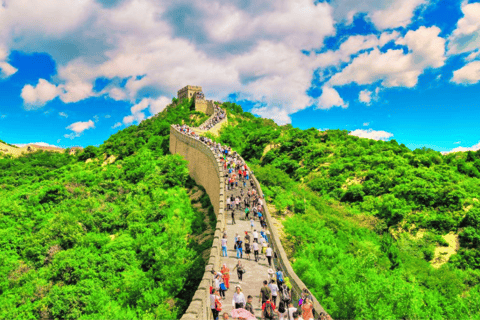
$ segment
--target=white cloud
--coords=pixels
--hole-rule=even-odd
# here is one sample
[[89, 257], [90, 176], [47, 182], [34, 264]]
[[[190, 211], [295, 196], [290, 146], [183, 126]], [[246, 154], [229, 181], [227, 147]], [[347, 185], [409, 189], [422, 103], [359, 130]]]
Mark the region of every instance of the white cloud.
[[472, 151], [476, 151], [480, 150], [480, 140], [478, 143], [470, 147], [464, 147], [460, 146], [453, 149], [449, 151], [443, 152], [442, 153], [442, 154], [446, 154], [456, 152], [463, 152]]
[[144, 98], [138, 103], [131, 107], [131, 112], [132, 114], [123, 118], [123, 123], [126, 125], [136, 122], [139, 123], [145, 119], [145, 115], [144, 110], [149, 109], [150, 114], [152, 115], [156, 114], [164, 109], [171, 101], [171, 100], [163, 96], [156, 99], [148, 98]]
[[400, 35], [396, 30], [392, 32], [385, 32], [378, 36], [372, 34], [368, 35], [356, 35], [348, 37], [346, 41], [344, 41], [336, 51], [330, 50], [324, 53], [317, 55], [315, 61], [315, 65], [322, 67], [337, 65], [342, 62], [350, 62], [352, 56], [363, 50], [370, 49], [376, 47], [381, 48], [390, 41], [398, 39]]
[[437, 68], [443, 65], [445, 60], [444, 54], [445, 39], [438, 36], [440, 29], [435, 26], [429, 28], [421, 27], [414, 31], [410, 30], [403, 38], [396, 39], [396, 43], [408, 46], [410, 52], [406, 54], [400, 49], [390, 49], [383, 53], [377, 47], [369, 52], [362, 53], [340, 72], [334, 75], [329, 81], [331, 85], [344, 85], [354, 82], [361, 85], [366, 84], [370, 84], [379, 81], [385, 87], [396, 87], [400, 86], [413, 87], [417, 84], [418, 78], [424, 69], [432, 67]]
[[120, 122], [115, 123], [111, 128], [114, 129], [121, 126], [123, 124]]
[[319, 98], [317, 104], [317, 109], [329, 109], [335, 106], [346, 108], [348, 107], [348, 103], [345, 103], [337, 91], [333, 88], [328, 86], [324, 86], [323, 88], [322, 86], [322, 94]]
[[365, 122], [364, 121], [363, 126], [369, 126], [370, 123], [369, 122]]
[[[34, 0], [27, 6], [27, 0], [19, 0], [0, 8], [0, 44], [5, 43], [6, 49], [46, 52], [57, 60], [58, 73], [54, 78], [60, 99], [67, 104], [98, 95], [106, 95], [115, 100], [128, 100], [133, 103], [144, 97], [142, 89], [148, 88], [152, 99], [173, 93], [186, 84], [203, 85], [207, 98], [221, 100], [234, 92], [245, 98], [251, 99], [261, 107], [278, 108], [283, 120], [290, 122], [289, 115], [310, 105], [310, 99], [306, 92], [310, 88], [313, 72], [316, 67], [312, 62], [316, 57], [306, 57], [300, 50], [322, 47], [325, 36], [333, 35], [335, 31], [331, 5], [326, 2], [319, 3], [309, 0], [286, 0], [272, 1], [260, 0], [254, 4], [215, 0], [190, 2], [158, 0], [125, 0], [114, 6], [104, 7], [92, 0], [77, 1], [71, 6], [60, 0], [43, 1]], [[170, 22], [167, 18], [170, 8], [187, 5], [195, 12], [197, 27], [193, 36], [179, 35], [177, 29], [184, 29], [180, 21]], [[125, 85], [120, 86], [120, 82], [110, 84], [99, 94], [93, 92], [94, 80], [100, 77], [111, 79], [129, 79]], [[158, 101], [149, 107], [151, 113], [159, 112], [167, 101]], [[72, 45], [59, 48], [58, 44]], [[203, 39], [196, 42], [194, 38]]]
[[458, 142], [454, 142], [454, 144], [460, 144], [462, 142], [460, 141], [456, 141]]
[[468, 3], [464, 1], [461, 8], [464, 15], [457, 23], [457, 28], [452, 33], [449, 38], [448, 53], [451, 54], [456, 54], [473, 51], [474, 50], [480, 48], [480, 3]]
[[0, 61], [0, 78], [7, 78], [14, 74], [19, 70], [8, 63], [4, 61]]
[[111, 118], [111, 115], [105, 115], [104, 117], [107, 119]]
[[59, 116], [66, 118], [68, 118], [68, 114], [67, 114], [64, 112], [59, 112]]
[[405, 27], [410, 23], [416, 9], [420, 6], [429, 2], [428, 0], [383, 0], [379, 1], [345, 0], [334, 0], [331, 2], [334, 9], [334, 15], [336, 19], [345, 19], [351, 23], [354, 15], [361, 12], [365, 12], [378, 29]]
[[460, 84], [472, 84], [476, 83], [480, 81], [480, 61], [472, 61], [461, 68], [453, 72], [452, 82], [454, 82]]
[[71, 134], [65, 134], [64, 137], [67, 138], [72, 139], [79, 136], [86, 130], [93, 128], [95, 128], [95, 123], [91, 120], [83, 122], [81, 122], [81, 121], [70, 124], [66, 129], [73, 131]]
[[[372, 96], [372, 92], [366, 89], [361, 91], [360, 90], [359, 97], [359, 101], [367, 105], [369, 105], [371, 104]], [[367, 124], [368, 126], [368, 123]]]
[[393, 137], [393, 134], [385, 131], [378, 131], [371, 129], [363, 130], [365, 129], [357, 129], [355, 130], [350, 132], [349, 135], [376, 140], [387, 140], [392, 137]]
[[29, 110], [36, 109], [43, 107], [45, 103], [56, 98], [60, 93], [60, 91], [58, 87], [44, 79], [39, 79], [38, 84], [34, 87], [30, 85], [25, 85], [21, 92], [21, 96], [24, 101], [24, 105], [25, 109]]

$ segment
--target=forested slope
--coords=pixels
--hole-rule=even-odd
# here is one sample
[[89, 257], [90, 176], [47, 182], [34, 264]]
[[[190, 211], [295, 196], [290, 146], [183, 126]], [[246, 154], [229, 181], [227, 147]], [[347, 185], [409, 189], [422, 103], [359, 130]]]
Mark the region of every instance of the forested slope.
[[280, 127], [270, 120], [256, 118], [242, 110], [238, 105], [226, 103], [229, 114], [229, 126], [222, 130], [219, 140], [232, 146], [253, 165], [256, 176], [261, 182], [268, 202], [282, 229], [284, 246], [292, 249], [289, 253], [294, 269], [335, 319], [399, 319], [477, 318], [480, 307], [480, 173], [480, 152], [457, 153], [446, 155], [427, 149], [411, 150], [393, 140], [388, 142], [364, 139], [348, 135], [348, 131], [330, 130], [321, 132], [315, 129], [299, 130], [289, 125]]
[[[201, 192], [189, 177], [186, 163], [178, 155], [168, 155], [169, 124], [185, 122], [194, 125], [206, 118], [191, 111], [190, 101], [181, 104], [143, 122], [138, 126], [132, 126], [112, 136], [100, 147], [88, 147], [78, 155], [69, 155], [69, 149], [64, 153], [37, 152], [15, 159], [0, 159], [0, 319], [173, 319], [179, 317], [187, 307], [204, 271], [205, 262], [202, 254], [211, 247], [215, 216], [207, 196]], [[112, 155], [117, 158], [111, 165], [103, 161]]]

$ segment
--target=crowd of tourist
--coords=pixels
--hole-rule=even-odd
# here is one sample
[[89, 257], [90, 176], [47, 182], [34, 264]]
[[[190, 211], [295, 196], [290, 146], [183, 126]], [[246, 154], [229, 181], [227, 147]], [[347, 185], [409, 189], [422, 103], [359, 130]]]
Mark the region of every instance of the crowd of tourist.
[[211, 117], [206, 121], [199, 127], [202, 130], [208, 130], [212, 128], [224, 119], [225, 119], [226, 115], [225, 111], [221, 108], [217, 106], [214, 106], [214, 113], [212, 117]]
[[[251, 170], [237, 153], [227, 146], [195, 133], [195, 128], [191, 128], [185, 125], [175, 127], [181, 132], [206, 144], [223, 164], [225, 184], [227, 194], [225, 211], [231, 215], [231, 224], [236, 224], [235, 217], [237, 212], [242, 212], [239, 218], [249, 221], [250, 231], [245, 230], [243, 235], [236, 234], [234, 240], [234, 249], [236, 253], [237, 263], [231, 272], [236, 271], [239, 284], [235, 286], [232, 302], [232, 313], [221, 313], [222, 305], [225, 301], [225, 292], [230, 289], [231, 271], [225, 262], [220, 271], [212, 271], [213, 279], [210, 294], [210, 307], [215, 320], [227, 319], [250, 320], [257, 319], [253, 307], [253, 297], [249, 294], [246, 298], [241, 289], [243, 275], [246, 271], [242, 262], [243, 258], [250, 260], [253, 250], [253, 261], [267, 260], [270, 268], [260, 290], [258, 303], [261, 308], [261, 318], [268, 320], [313, 320], [313, 298], [307, 289], [303, 290], [300, 300], [293, 302], [291, 290], [285, 281], [283, 273], [280, 268], [273, 272], [272, 264], [276, 254], [270, 244], [264, 210], [265, 200], [256, 189]], [[228, 257], [226, 229], [221, 240], [223, 257]], [[326, 313], [320, 313], [316, 319], [331, 319]], [[255, 223], [258, 219], [261, 228], [257, 231]], [[222, 113], [218, 110], [217, 115], [220, 122]]]

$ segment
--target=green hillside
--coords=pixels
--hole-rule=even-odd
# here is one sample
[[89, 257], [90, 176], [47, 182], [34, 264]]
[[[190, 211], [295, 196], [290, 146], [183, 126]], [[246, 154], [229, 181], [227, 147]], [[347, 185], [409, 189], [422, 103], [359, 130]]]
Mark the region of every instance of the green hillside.
[[[223, 103], [228, 112], [229, 123], [215, 139], [231, 146], [250, 163], [263, 188], [271, 211], [283, 236], [282, 240], [294, 269], [334, 319], [477, 319], [480, 306], [480, 152], [459, 153], [444, 155], [429, 149], [410, 150], [394, 141], [373, 141], [348, 135], [347, 131], [300, 130], [289, 126], [278, 126], [272, 120], [257, 118], [231, 103]], [[37, 152], [15, 159], [0, 159], [0, 319], [130, 319], [178, 319], [188, 305], [202, 276], [215, 225], [215, 216], [208, 198], [188, 176], [186, 164], [181, 158], [168, 152], [170, 124], [183, 122], [196, 127], [208, 117], [192, 110], [191, 101], [185, 101], [136, 126], [131, 126], [113, 135], [99, 147], [88, 147], [78, 154]]]
[[411, 150], [393, 140], [388, 142], [364, 139], [348, 135], [348, 131], [332, 130], [321, 132], [315, 129], [300, 130], [288, 125], [279, 127], [271, 120], [255, 118], [235, 104], [225, 104], [229, 111], [229, 126], [222, 130], [219, 140], [232, 146], [252, 164], [275, 217], [280, 221], [285, 248], [291, 248], [289, 254], [295, 271], [335, 319], [406, 319], [477, 318], [480, 307], [480, 151], [445, 155], [429, 149]]
[[[187, 307], [201, 278], [212, 241], [215, 217], [208, 198], [189, 177], [185, 161], [180, 156], [167, 154], [170, 123], [204, 121], [190, 111], [190, 102], [186, 102], [136, 126], [132, 126], [110, 137], [100, 148], [88, 147], [80, 154], [37, 152], [15, 159], [0, 159], [0, 319], [174, 319], [179, 317]], [[102, 166], [104, 159], [112, 154], [118, 157], [114, 163]]]

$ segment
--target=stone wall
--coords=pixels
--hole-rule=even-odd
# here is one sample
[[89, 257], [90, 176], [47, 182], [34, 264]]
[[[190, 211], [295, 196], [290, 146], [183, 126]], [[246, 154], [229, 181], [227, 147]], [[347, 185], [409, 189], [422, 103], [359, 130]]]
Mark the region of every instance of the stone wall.
[[173, 154], [177, 153], [181, 155], [189, 162], [188, 167], [190, 172], [190, 176], [200, 185], [204, 187], [209, 197], [217, 215], [217, 220], [213, 243], [210, 253], [210, 257], [205, 269], [204, 274], [200, 283], [189, 306], [181, 320], [214, 320], [210, 308], [209, 290], [212, 280], [211, 270], [220, 270], [221, 266], [221, 238], [226, 225], [225, 212], [225, 198], [224, 193], [225, 187], [223, 178], [224, 174], [223, 167], [220, 161], [216, 159], [212, 151], [203, 143], [195, 139], [186, 136], [172, 126], [170, 130], [170, 152]]
[[197, 92], [202, 92], [202, 87], [200, 86], [194, 86], [188, 85], [178, 90], [177, 95], [178, 99], [180, 102], [184, 99], [186, 98], [190, 99], [193, 98], [194, 94]]
[[[199, 184], [205, 188], [215, 209], [217, 216], [217, 223], [212, 247], [209, 260], [202, 280], [186, 313], [182, 316], [181, 320], [212, 320], [213, 316], [210, 310], [209, 301], [209, 288], [211, 284], [212, 278], [211, 270], [219, 270], [221, 266], [221, 235], [226, 226], [224, 184], [224, 172], [220, 161], [216, 158], [211, 150], [203, 143], [195, 139], [186, 136], [172, 126], [170, 133], [170, 150], [172, 154], [178, 153], [182, 155], [189, 163], [188, 167], [192, 178]], [[273, 222], [273, 219], [266, 205], [264, 205], [264, 213], [268, 227], [270, 243], [278, 258], [274, 259], [275, 267], [280, 267], [284, 274], [284, 276], [289, 278], [292, 286], [293, 297], [297, 302], [300, 297], [302, 289], [307, 287], [296, 274], [291, 266], [286, 253], [282, 245], [279, 234]], [[317, 299], [313, 296], [313, 303], [316, 314], [325, 311]], [[257, 191], [260, 195], [263, 195], [261, 187], [256, 178], [252, 175]]]
[[194, 102], [196, 112], [197, 111], [199, 111], [204, 113], [208, 115], [212, 115], [214, 113], [214, 109], [212, 105], [208, 103], [205, 99], [200, 99], [196, 98]]

